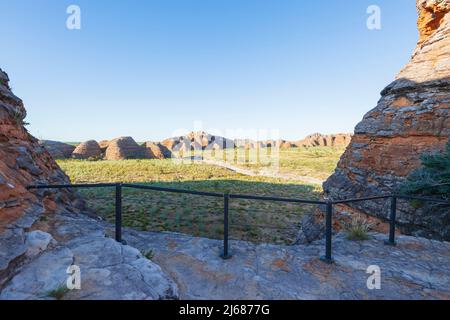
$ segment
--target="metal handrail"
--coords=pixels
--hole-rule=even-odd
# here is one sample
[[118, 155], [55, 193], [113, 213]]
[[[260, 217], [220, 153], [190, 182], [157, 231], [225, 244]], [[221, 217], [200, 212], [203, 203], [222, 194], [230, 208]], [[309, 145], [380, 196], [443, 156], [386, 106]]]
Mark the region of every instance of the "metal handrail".
[[373, 196], [369, 197], [357, 198], [341, 200], [335, 200], [331, 202], [334, 204], [344, 204], [357, 202], [375, 200], [384, 199], [392, 197], [392, 195], [382, 195], [378, 196]]
[[185, 194], [222, 198], [224, 202], [224, 228], [223, 251], [220, 256], [224, 259], [228, 259], [232, 257], [229, 251], [229, 201], [232, 199], [239, 199], [297, 203], [320, 205], [326, 205], [325, 228], [325, 256], [320, 258], [327, 263], [333, 263], [332, 254], [332, 227], [333, 205], [340, 204], [345, 204], [357, 202], [377, 200], [391, 198], [389, 222], [390, 223], [389, 234], [389, 239], [385, 241], [386, 245], [396, 246], [395, 238], [397, 199], [414, 200], [441, 203], [450, 205], [450, 201], [432, 198], [393, 194], [338, 200], [325, 199], [324, 201], [316, 200], [300, 199], [265, 196], [222, 193], [209, 192], [145, 185], [141, 184], [123, 183], [96, 183], [92, 184], [86, 183], [81, 184], [41, 185], [33, 185], [27, 186], [27, 189], [52, 189], [75, 188], [94, 188], [115, 187], [115, 237], [117, 242], [124, 242], [122, 239], [122, 188], [128, 188]]
[[89, 188], [110, 187], [114, 187], [119, 184], [117, 183], [85, 183], [81, 184], [69, 184], [49, 185], [31, 185], [27, 186], [27, 189], [56, 189], [77, 188]]
[[122, 187], [138, 189], [149, 190], [166, 192], [177, 193], [196, 195], [202, 196], [215, 197], [223, 197], [223, 193], [205, 192], [201, 191], [197, 191], [185, 189], [180, 189], [163, 187], [151, 186], [139, 184], [122, 184]]

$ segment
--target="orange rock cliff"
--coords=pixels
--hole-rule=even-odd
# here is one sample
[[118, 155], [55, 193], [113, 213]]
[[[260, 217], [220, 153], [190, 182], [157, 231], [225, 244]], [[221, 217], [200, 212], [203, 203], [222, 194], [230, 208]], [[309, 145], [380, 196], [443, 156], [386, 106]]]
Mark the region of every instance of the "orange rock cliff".
[[81, 205], [81, 202], [74, 193], [66, 191], [47, 191], [31, 192], [26, 189], [27, 185], [31, 184], [48, 183], [53, 184], [69, 182], [69, 178], [64, 174], [46, 150], [39, 144], [37, 140], [28, 133], [24, 125], [24, 119], [27, 115], [22, 101], [11, 92], [8, 75], [0, 69], [0, 233], [10, 224], [25, 224], [30, 227], [38, 216], [46, 212], [61, 210], [75, 210], [74, 205]]
[[[350, 144], [339, 162], [335, 172], [324, 184], [325, 195], [333, 199], [378, 194], [394, 191], [409, 173], [420, 166], [420, 158], [422, 154], [443, 151], [450, 134], [450, 0], [417, 0], [417, 8], [419, 16], [418, 23], [420, 37], [416, 48], [410, 61], [400, 72], [394, 81], [382, 91], [378, 105], [366, 114], [363, 119], [356, 127]], [[420, 235], [449, 239], [450, 233], [445, 221], [450, 214], [437, 215], [432, 219], [424, 213], [402, 202], [399, 212], [399, 221], [408, 231]], [[378, 201], [358, 204], [353, 207], [373, 216], [387, 217], [389, 203]]]

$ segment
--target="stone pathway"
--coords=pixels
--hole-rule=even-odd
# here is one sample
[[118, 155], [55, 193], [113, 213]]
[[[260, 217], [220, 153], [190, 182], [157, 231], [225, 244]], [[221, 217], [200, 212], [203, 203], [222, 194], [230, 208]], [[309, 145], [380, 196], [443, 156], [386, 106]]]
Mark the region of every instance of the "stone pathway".
[[[404, 236], [400, 236], [396, 247], [384, 246], [385, 235], [371, 234], [372, 240], [361, 242], [347, 241], [342, 233], [333, 238], [333, 252], [335, 264], [327, 265], [318, 258], [323, 255], [324, 241], [319, 241], [309, 245], [284, 246], [264, 244], [257, 245], [241, 241], [231, 241], [232, 260], [220, 260], [221, 241], [192, 237], [180, 234], [141, 232], [129, 230], [124, 234], [129, 244], [144, 251], [152, 251], [154, 261], [178, 283], [181, 298], [188, 299], [450, 299], [450, 244]], [[370, 265], [378, 265], [381, 270], [381, 290], [371, 290], [367, 289], [367, 280], [370, 275], [365, 272]]]

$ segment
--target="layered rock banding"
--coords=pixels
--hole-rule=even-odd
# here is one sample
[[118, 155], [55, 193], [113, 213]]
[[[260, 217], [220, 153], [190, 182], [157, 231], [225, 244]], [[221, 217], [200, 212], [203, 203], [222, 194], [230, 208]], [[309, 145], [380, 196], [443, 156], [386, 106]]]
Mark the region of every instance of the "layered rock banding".
[[307, 136], [305, 139], [295, 142], [296, 147], [347, 147], [351, 140], [352, 134], [343, 134], [323, 135], [318, 133]]
[[171, 152], [176, 151], [181, 151], [187, 152], [191, 150], [215, 150], [220, 149], [233, 148], [235, 145], [234, 141], [220, 136], [214, 135], [209, 134], [203, 131], [197, 132], [191, 132], [184, 136], [170, 138], [163, 141], [160, 143], [164, 146]]
[[[23, 119], [27, 116], [22, 101], [10, 91], [8, 76], [0, 69], [0, 300], [45, 299], [65, 298], [63, 299], [178, 299], [177, 286], [157, 265], [143, 256], [138, 250], [115, 241], [111, 236], [111, 227], [80, 213], [84, 203], [74, 193], [57, 189], [30, 192], [26, 186], [38, 184], [70, 184], [69, 179], [60, 169], [46, 149], [25, 130]], [[67, 271], [74, 263], [82, 269], [82, 290], [69, 290], [65, 287], [68, 275]], [[87, 153], [91, 149], [88, 143], [85, 147]]]
[[171, 152], [164, 146], [162, 144], [149, 141], [144, 144], [144, 147], [148, 150], [149, 156], [152, 159], [161, 159], [170, 158], [171, 156]]
[[[355, 133], [349, 146], [342, 157], [335, 172], [324, 184], [325, 195], [333, 199], [365, 196], [393, 192], [405, 178], [409, 174], [421, 165], [420, 156], [426, 153], [443, 152], [450, 135], [450, 1], [418, 0], [417, 5], [419, 17], [418, 23], [420, 34], [419, 42], [410, 61], [397, 76], [396, 80], [382, 91], [382, 96], [376, 107], [365, 115], [362, 121], [356, 126]], [[431, 216], [426, 210], [414, 208], [403, 201], [399, 204], [399, 212], [398, 219], [403, 232], [435, 238], [450, 240], [450, 209], [445, 208]], [[377, 201], [361, 203], [352, 207], [371, 215], [387, 218], [389, 203]]]
[[22, 100], [15, 96], [11, 91], [7, 74], [0, 70], [0, 245], [0, 288], [2, 283], [8, 276], [8, 267], [12, 261], [19, 261], [26, 250], [24, 228], [29, 228], [42, 214], [47, 213], [65, 211], [75, 211], [77, 205], [82, 205], [76, 194], [65, 190], [51, 190], [33, 193], [28, 190], [27, 186], [31, 184], [66, 184], [70, 182], [68, 177], [63, 173], [46, 149], [39, 144], [37, 140], [29, 134], [24, 126], [24, 120], [26, 113]]
[[27, 208], [32, 208], [39, 211], [49, 207], [55, 208], [58, 204], [63, 204], [65, 208], [70, 207], [73, 193], [66, 192], [47, 192], [46, 201], [42, 201], [26, 189], [27, 185], [34, 183], [68, 183], [69, 179], [60, 169], [46, 149], [39, 144], [37, 140], [28, 133], [23, 124], [23, 120], [27, 115], [22, 101], [10, 91], [8, 75], [0, 70], [0, 203], [1, 215], [0, 224], [20, 217]]
[[[238, 139], [234, 140], [200, 131], [201, 132], [191, 132], [184, 136], [169, 138], [159, 142], [149, 141], [140, 146], [130, 137], [123, 137], [112, 140], [103, 140], [97, 143], [95, 140], [84, 142], [75, 147], [69, 144], [55, 141], [43, 140], [38, 142], [45, 147], [54, 159], [65, 159], [69, 158], [82, 159], [97, 159], [114, 160], [137, 159], [168, 159], [174, 156], [179, 157], [189, 155], [191, 151], [215, 151], [234, 148], [248, 149], [252, 149], [276, 147], [282, 149], [287, 149], [301, 147], [338, 147], [347, 146], [351, 138], [351, 134], [341, 134], [331, 135], [313, 134], [299, 141], [277, 140], [258, 141], [247, 139]], [[125, 151], [122, 155], [117, 144], [118, 140], [124, 147]], [[109, 144], [112, 144], [112, 148], [108, 151]]]
[[108, 140], [102, 140], [99, 142], [98, 143], [103, 154], [104, 152], [105, 154], [107, 147], [108, 149], [109, 143], [110, 141]]
[[149, 159], [150, 157], [148, 151], [145, 147], [138, 145], [132, 137], [121, 137], [110, 141], [110, 142], [106, 150], [105, 157], [106, 160], [115, 160], [138, 159]]
[[75, 149], [72, 154], [73, 157], [77, 159], [93, 159], [102, 157], [102, 150], [99, 144], [94, 140], [89, 140], [78, 145]]

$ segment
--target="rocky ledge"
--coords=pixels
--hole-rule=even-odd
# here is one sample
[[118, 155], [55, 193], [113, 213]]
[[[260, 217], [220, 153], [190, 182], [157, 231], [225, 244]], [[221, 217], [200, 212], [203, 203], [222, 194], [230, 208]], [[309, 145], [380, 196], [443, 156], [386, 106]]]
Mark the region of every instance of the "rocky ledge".
[[[110, 232], [109, 227], [94, 219], [78, 214], [64, 213], [43, 219], [26, 232], [18, 233], [18, 228], [12, 229], [17, 237], [10, 237], [10, 242], [0, 241], [0, 253], [9, 249], [8, 261], [3, 257], [0, 262], [5, 267], [9, 261], [9, 267], [3, 269], [3, 284], [0, 288], [0, 300], [51, 299], [116, 299], [120, 300], [127, 299], [139, 300], [148, 299], [178, 299], [178, 289], [174, 282], [162, 271], [160, 267], [143, 256], [137, 249], [119, 243], [109, 236]], [[78, 266], [81, 272], [81, 290], [67, 290], [68, 268], [73, 265]], [[7, 243], [14, 243], [15, 247], [9, 247]]]
[[[319, 260], [324, 250], [324, 241], [316, 241], [308, 245], [285, 246], [231, 241], [232, 259], [222, 260], [219, 256], [222, 246], [221, 241], [173, 233], [142, 232], [130, 229], [124, 229], [124, 237], [129, 245], [118, 244], [113, 238], [113, 226], [80, 214], [65, 213], [58, 215], [46, 216], [23, 233], [22, 242], [15, 239], [14, 243], [23, 243], [10, 249], [5, 241], [0, 242], [0, 251], [10, 250], [10, 254], [9, 273], [0, 286], [0, 299], [229, 299], [450, 299], [450, 243], [399, 235], [397, 247], [384, 246], [385, 235], [373, 233], [369, 241], [357, 242], [347, 240], [342, 232], [333, 238], [333, 257], [336, 263], [329, 265]], [[66, 290], [67, 268], [73, 265], [79, 266], [81, 273], [81, 290]], [[369, 266], [379, 266], [381, 273], [381, 289], [370, 290], [367, 286]]]
[[[340, 233], [333, 239], [333, 256], [335, 263], [331, 265], [322, 262], [319, 257], [324, 253], [324, 241], [316, 241], [309, 245], [286, 246], [263, 244], [256, 244], [240, 241], [231, 241], [232, 258], [228, 260], [219, 259], [222, 241], [207, 239], [172, 233], [137, 232], [129, 229], [125, 234], [128, 243], [143, 251], [152, 253], [152, 259], [177, 282], [181, 299], [334, 299], [450, 299], [450, 243], [406, 236], [398, 236], [398, 246], [394, 247], [384, 245], [385, 234], [371, 234], [371, 240], [360, 242], [349, 241], [344, 234]], [[369, 275], [366, 270], [373, 265], [379, 266], [381, 273], [381, 289], [370, 290], [367, 286]]]

